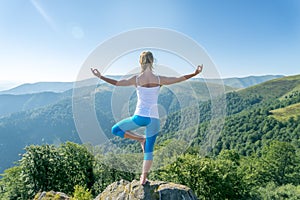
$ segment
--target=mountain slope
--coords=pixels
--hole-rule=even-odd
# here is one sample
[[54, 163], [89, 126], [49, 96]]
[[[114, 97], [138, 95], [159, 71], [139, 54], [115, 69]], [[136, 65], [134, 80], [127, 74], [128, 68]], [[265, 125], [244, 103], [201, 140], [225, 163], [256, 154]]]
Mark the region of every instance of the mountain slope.
[[292, 92], [300, 91], [300, 75], [297, 75], [293, 76], [289, 76], [271, 80], [258, 85], [253, 86], [242, 90], [241, 89], [240, 94], [246, 96], [252, 94], [258, 95], [264, 98], [265, 99], [278, 99], [283, 98], [288, 95], [294, 93]]
[[22, 153], [25, 146], [32, 144], [58, 144], [67, 141], [73, 141], [79, 143], [81, 142], [77, 134], [73, 120], [71, 101], [70, 100], [63, 100], [59, 103], [46, 107], [29, 111], [25, 111], [12, 114], [8, 117], [0, 118], [0, 153], [1, 159], [0, 170], [1, 172], [6, 168], [12, 165], [14, 161], [18, 160], [18, 154]]
[[[200, 111], [200, 123], [197, 134], [193, 139], [193, 145], [197, 150], [204, 148], [205, 153], [217, 155], [222, 150], [234, 149], [243, 155], [249, 155], [260, 152], [264, 146], [275, 140], [290, 142], [296, 146], [294, 147], [300, 148], [300, 113], [295, 110], [299, 108], [300, 98], [300, 75], [287, 77], [272, 80], [261, 84], [237, 91], [226, 93], [226, 112], [225, 123], [219, 127], [217, 117], [211, 118], [212, 112], [210, 102], [201, 103], [199, 107]], [[180, 122], [181, 113], [175, 113], [165, 126], [163, 132], [168, 134], [163, 134], [158, 139], [157, 145], [164, 145], [165, 141], [175, 138], [182, 137], [193, 133], [193, 127], [188, 128], [177, 133], [176, 128]], [[281, 114], [284, 114], [287, 118], [294, 117], [284, 121], [275, 119], [272, 114], [272, 109], [287, 108], [282, 110]], [[293, 114], [288, 113], [291, 106], [294, 110]]]
[[[265, 145], [267, 145], [274, 140], [282, 141], [292, 143], [296, 148], [300, 149], [300, 144], [299, 140], [300, 136], [300, 112], [296, 112], [299, 110], [300, 96], [300, 75], [285, 77], [268, 81], [264, 83], [251, 87], [242, 90], [237, 93], [243, 101], [251, 102], [251, 98], [255, 97], [257, 99], [251, 107], [247, 106], [240, 112], [232, 114], [226, 118], [226, 122], [220, 137], [214, 147], [214, 153], [217, 154], [223, 149], [234, 149], [243, 155], [251, 155], [254, 153], [259, 153]], [[229, 99], [227, 105], [234, 104], [234, 102]], [[284, 120], [278, 116], [278, 115], [283, 116]]]
[[272, 113], [272, 117], [280, 121], [287, 121], [288, 119], [300, 117], [300, 103], [297, 103], [283, 108], [279, 108], [274, 110], [269, 111]]
[[71, 91], [67, 92], [61, 93], [48, 92], [44, 92], [31, 94], [18, 95], [4, 94], [0, 95], [0, 117], [3, 116], [16, 112], [24, 111], [41, 107], [57, 102], [63, 99], [71, 96]]

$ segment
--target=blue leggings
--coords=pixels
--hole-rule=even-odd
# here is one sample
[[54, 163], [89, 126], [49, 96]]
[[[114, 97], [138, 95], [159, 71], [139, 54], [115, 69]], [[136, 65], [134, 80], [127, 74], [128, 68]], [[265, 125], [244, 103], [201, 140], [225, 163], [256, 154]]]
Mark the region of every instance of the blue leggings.
[[134, 130], [140, 127], [145, 126], [146, 127], [145, 134], [146, 138], [144, 152], [144, 160], [153, 160], [153, 156], [154, 144], [160, 128], [160, 120], [156, 118], [146, 117], [141, 116], [137, 115], [133, 115], [133, 116], [122, 120], [116, 124], [112, 127], [112, 133], [123, 138], [126, 131], [133, 130]]

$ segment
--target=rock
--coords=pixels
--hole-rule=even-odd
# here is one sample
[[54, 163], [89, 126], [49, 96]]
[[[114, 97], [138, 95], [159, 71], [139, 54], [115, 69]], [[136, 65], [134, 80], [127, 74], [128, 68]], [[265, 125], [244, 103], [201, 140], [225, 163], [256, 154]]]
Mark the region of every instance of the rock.
[[123, 180], [113, 183], [106, 188], [101, 194], [97, 196], [95, 200], [197, 200], [197, 198], [193, 192], [189, 187], [182, 185], [168, 182], [158, 181], [151, 181], [147, 182], [144, 186], [140, 185], [139, 181], [135, 180], [131, 182]]
[[53, 199], [58, 200], [70, 200], [70, 198], [65, 194], [61, 192], [53, 192], [55, 191], [45, 192], [44, 190], [44, 192], [36, 194], [34, 200], [49, 200]]

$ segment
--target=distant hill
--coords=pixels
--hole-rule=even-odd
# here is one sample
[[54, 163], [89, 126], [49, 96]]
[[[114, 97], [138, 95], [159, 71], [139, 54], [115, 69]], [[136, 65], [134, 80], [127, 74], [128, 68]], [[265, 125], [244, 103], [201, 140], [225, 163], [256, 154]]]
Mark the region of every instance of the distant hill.
[[[235, 88], [245, 88], [262, 83], [263, 82], [274, 79], [284, 77], [283, 75], [265, 75], [263, 76], [251, 76], [240, 78], [237, 77], [233, 78], [226, 78], [222, 79], [224, 85]], [[210, 83], [215, 83], [220, 81], [220, 79], [199, 79], [197, 80], [204, 81]]]
[[[30, 94], [46, 92], [62, 93], [73, 88], [75, 82], [39, 82], [35, 83], [29, 83], [23, 84], [13, 88], [6, 90], [0, 91], [0, 94], [11, 94], [15, 95]], [[83, 81], [78, 81], [80, 85], [81, 84], [86, 86], [89, 85], [93, 85], [97, 79], [98, 78], [89, 78], [91, 79], [81, 80]], [[119, 79], [123, 76], [107, 76], [115, 79]], [[5, 87], [7, 83], [3, 81], [3, 87]], [[1, 87], [1, 81], [0, 83], [0, 89]], [[100, 80], [97, 81], [101, 82]]]
[[[32, 85], [28, 84], [23, 85], [8, 91], [3, 91], [3, 93], [26, 93], [24, 94], [0, 94], [0, 117], [16, 112], [24, 111], [41, 107], [51, 104], [68, 97], [69, 99], [72, 95], [73, 83], [71, 87], [70, 83], [37, 83]], [[193, 89], [200, 94], [207, 94], [208, 91], [202, 91], [208, 88], [201, 84], [195, 84], [191, 80], [190, 82], [181, 84], [175, 86], [168, 86], [176, 91], [183, 91], [192, 85]], [[96, 84], [95, 79], [88, 79], [80, 82], [79, 84], [86, 86]], [[207, 95], [200, 95], [202, 100], [206, 100], [211, 96]], [[53, 91], [59, 91], [59, 87], [61, 92], [45, 92], [46, 90]], [[116, 76], [111, 77], [115, 79], [119, 79], [122, 77]], [[224, 87], [228, 90], [232, 90], [234, 88], [228, 87]], [[214, 83], [210, 83], [210, 87], [212, 87]], [[99, 81], [99, 85], [104, 82]], [[38, 92], [37, 88], [43, 92]], [[69, 87], [72, 89], [67, 90]], [[108, 87], [112, 88], [111, 86]]]
[[[24, 111], [31, 109], [37, 108], [51, 104], [56, 102], [64, 98], [72, 96], [73, 82], [39, 82], [32, 84], [24, 84], [9, 90], [4, 91], [0, 91], [0, 116], [8, 115], [15, 112]], [[282, 77], [281, 75], [267, 75], [265, 76], [252, 76], [241, 78], [228, 78], [224, 79], [223, 82], [226, 88], [226, 91], [232, 90], [235, 88], [239, 89], [252, 86], [271, 79]], [[191, 83], [194, 81], [199, 81], [212, 84], [214, 83], [218, 84], [222, 82], [222, 80], [218, 79], [192, 79], [192, 81], [188, 81], [195, 87], [194, 91], [200, 91], [203, 95], [203, 91], [201, 91], [204, 87], [199, 88], [197, 84]], [[95, 84], [98, 80], [99, 83], [103, 82], [95, 78], [91, 78], [78, 83], [86, 86]], [[175, 91], [182, 91], [186, 88], [187, 84], [182, 84], [175, 87], [171, 86], [171, 88], [179, 88]], [[115, 79], [119, 79], [123, 76], [108, 76]], [[201, 95], [202, 100], [207, 100], [207, 96]]]
[[[0, 82], [0, 94], [15, 94], [13, 95], [28, 94], [46, 92], [53, 92], [58, 93], [66, 91], [73, 88], [73, 86], [74, 82], [45, 82], [29, 83], [23, 84], [8, 90], [5, 90], [1, 91], [1, 84], [3, 88], [7, 88], [7, 86], [8, 82]], [[244, 88], [258, 84], [272, 79], [283, 77], [283, 75], [266, 75], [264, 76], [252, 76], [240, 78], [226, 78], [221, 80], [224, 82], [224, 85], [234, 88]], [[198, 80], [203, 82], [212, 83], [220, 83], [220, 79], [207, 79], [197, 78], [193, 80]], [[118, 80], [119, 79], [124, 76], [114, 75], [116, 76], [107, 76]], [[94, 82], [95, 78], [91, 78], [91, 79], [84, 80], [84, 82]], [[87, 83], [84, 84], [87, 85]]]
[[63, 92], [72, 88], [73, 86], [73, 82], [39, 82], [37, 83], [29, 83], [23, 84], [14, 88], [8, 90], [2, 91], [0, 91], [0, 94], [15, 94], [13, 95], [28, 94], [44, 92], [53, 92], [58, 93]]

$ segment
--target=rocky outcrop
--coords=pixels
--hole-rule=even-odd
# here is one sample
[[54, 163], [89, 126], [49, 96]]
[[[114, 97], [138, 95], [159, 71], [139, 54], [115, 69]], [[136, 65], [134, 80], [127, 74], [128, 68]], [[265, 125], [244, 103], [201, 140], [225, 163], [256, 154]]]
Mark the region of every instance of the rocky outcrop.
[[[182, 185], [169, 182], [157, 181], [151, 181], [147, 182], [144, 186], [140, 185], [139, 181], [135, 180], [131, 182], [122, 180], [115, 182], [110, 185], [100, 194], [94, 200], [198, 200], [193, 191], [189, 187]], [[67, 200], [71, 199], [65, 194], [60, 192], [49, 191], [51, 192], [43, 192], [39, 193], [35, 196], [34, 200], [48, 200], [52, 199], [61, 200]]]
[[35, 196], [34, 200], [53, 200], [51, 199], [60, 200], [69, 200], [70, 198], [65, 194], [61, 192], [57, 192], [52, 191], [48, 192], [43, 192], [39, 193], [36, 195]]
[[144, 186], [140, 185], [139, 181], [135, 180], [131, 182], [123, 180], [113, 183], [106, 188], [101, 194], [97, 196], [95, 200], [197, 200], [197, 198], [191, 189], [186, 186], [178, 184], [168, 182], [158, 181], [151, 181], [147, 182]]

